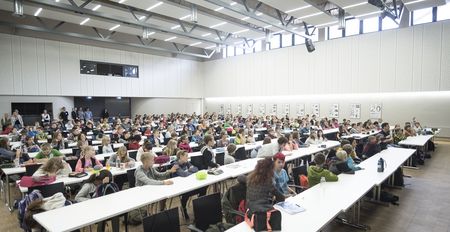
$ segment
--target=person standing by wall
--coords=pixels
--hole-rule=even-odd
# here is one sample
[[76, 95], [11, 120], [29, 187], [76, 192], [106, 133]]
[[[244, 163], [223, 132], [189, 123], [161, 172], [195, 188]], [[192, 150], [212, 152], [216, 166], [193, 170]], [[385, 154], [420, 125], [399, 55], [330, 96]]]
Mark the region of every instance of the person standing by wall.
[[19, 110], [15, 109], [10, 119], [12, 124], [14, 127], [15, 128], [20, 129], [24, 127], [24, 125], [22, 117], [19, 113]]

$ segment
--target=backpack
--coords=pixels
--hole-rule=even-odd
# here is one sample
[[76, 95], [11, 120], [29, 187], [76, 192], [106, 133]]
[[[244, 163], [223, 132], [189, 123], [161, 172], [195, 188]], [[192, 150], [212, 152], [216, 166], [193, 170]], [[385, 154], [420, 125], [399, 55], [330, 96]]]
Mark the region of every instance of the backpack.
[[99, 197], [114, 193], [119, 191], [119, 189], [116, 183], [110, 182], [112, 183], [103, 184], [99, 185], [96, 190], [95, 195], [95, 197]]
[[166, 163], [170, 161], [170, 157], [166, 155], [161, 155], [154, 158], [154, 163], [157, 164], [161, 165]]
[[390, 203], [394, 205], [399, 205], [398, 200], [399, 202], [399, 197], [393, 194], [388, 192], [382, 191], [380, 195], [380, 201]]
[[[242, 213], [244, 215], [245, 215], [247, 207], [246, 206], [246, 202], [245, 200], [241, 200], [238, 207], [238, 211]], [[236, 224], [238, 224], [244, 221], [244, 217], [239, 215], [237, 215], [236, 214], [235, 219]]]
[[25, 195], [25, 197], [21, 200], [19, 201], [18, 206], [18, 218], [20, 227], [26, 231], [27, 231], [30, 229], [25, 225], [24, 220], [25, 214], [27, 210], [28, 205], [33, 201], [37, 200], [41, 200], [44, 198], [43, 197], [39, 190], [34, 190], [30, 193]]
[[308, 178], [306, 175], [301, 174], [300, 176], [299, 174], [300, 186], [301, 186], [305, 188], [308, 188], [309, 187], [309, 183]]
[[281, 225], [282, 217], [281, 212], [275, 209], [271, 209], [266, 212], [253, 212], [253, 213], [248, 209], [245, 215], [245, 221], [250, 227], [251, 228], [255, 230], [255, 232], [262, 231], [266, 231], [270, 232], [275, 231], [280, 231], [281, 229]]

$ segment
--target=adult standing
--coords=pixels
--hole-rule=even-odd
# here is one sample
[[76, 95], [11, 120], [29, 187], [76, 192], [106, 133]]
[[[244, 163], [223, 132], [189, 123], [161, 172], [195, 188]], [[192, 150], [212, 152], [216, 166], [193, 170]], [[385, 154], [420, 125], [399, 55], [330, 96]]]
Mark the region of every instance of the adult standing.
[[72, 110], [71, 115], [72, 120], [74, 121], [78, 119], [77, 109], [75, 106]]
[[44, 109], [42, 114], [41, 115], [41, 120], [42, 124], [44, 127], [48, 125], [50, 122], [50, 116], [47, 111], [48, 110]]
[[105, 108], [102, 112], [101, 117], [102, 119], [106, 119], [108, 123], [109, 117], [109, 113], [107, 108]]
[[8, 113], [4, 113], [3, 117], [2, 117], [0, 122], [1, 124], [1, 128], [3, 132], [7, 126], [7, 125], [12, 124], [11, 122], [11, 118], [10, 118]]
[[83, 107], [80, 107], [78, 110], [78, 120], [79, 118], [81, 122], [84, 123], [84, 116]]
[[59, 118], [62, 122], [62, 127], [65, 128], [65, 126], [68, 121], [68, 117], [69, 113], [67, 112], [65, 107], [63, 107], [62, 106], [61, 111], [59, 115]]
[[10, 119], [12, 124], [15, 128], [20, 129], [24, 127], [24, 125], [22, 117], [19, 113], [20, 112], [16, 109], [15, 109]]
[[84, 118], [86, 123], [91, 120], [93, 119], [93, 115], [89, 108], [87, 107], [84, 113]]

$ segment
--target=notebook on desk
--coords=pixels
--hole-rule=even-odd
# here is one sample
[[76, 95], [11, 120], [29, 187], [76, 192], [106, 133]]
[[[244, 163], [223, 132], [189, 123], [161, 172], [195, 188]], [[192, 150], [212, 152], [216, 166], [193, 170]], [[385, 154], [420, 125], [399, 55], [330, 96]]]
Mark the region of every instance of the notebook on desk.
[[283, 211], [287, 213], [292, 215], [295, 214], [300, 213], [305, 211], [306, 210], [302, 207], [294, 203], [285, 201], [284, 202], [280, 202], [274, 205], [274, 208], [278, 210]]

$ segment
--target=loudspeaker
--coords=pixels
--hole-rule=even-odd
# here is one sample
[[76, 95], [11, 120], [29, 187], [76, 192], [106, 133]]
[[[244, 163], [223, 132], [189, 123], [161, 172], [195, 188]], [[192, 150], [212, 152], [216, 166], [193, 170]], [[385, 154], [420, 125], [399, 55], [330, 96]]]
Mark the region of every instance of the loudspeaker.
[[305, 38], [305, 45], [309, 53], [313, 52], [315, 49], [315, 48], [311, 39]]

